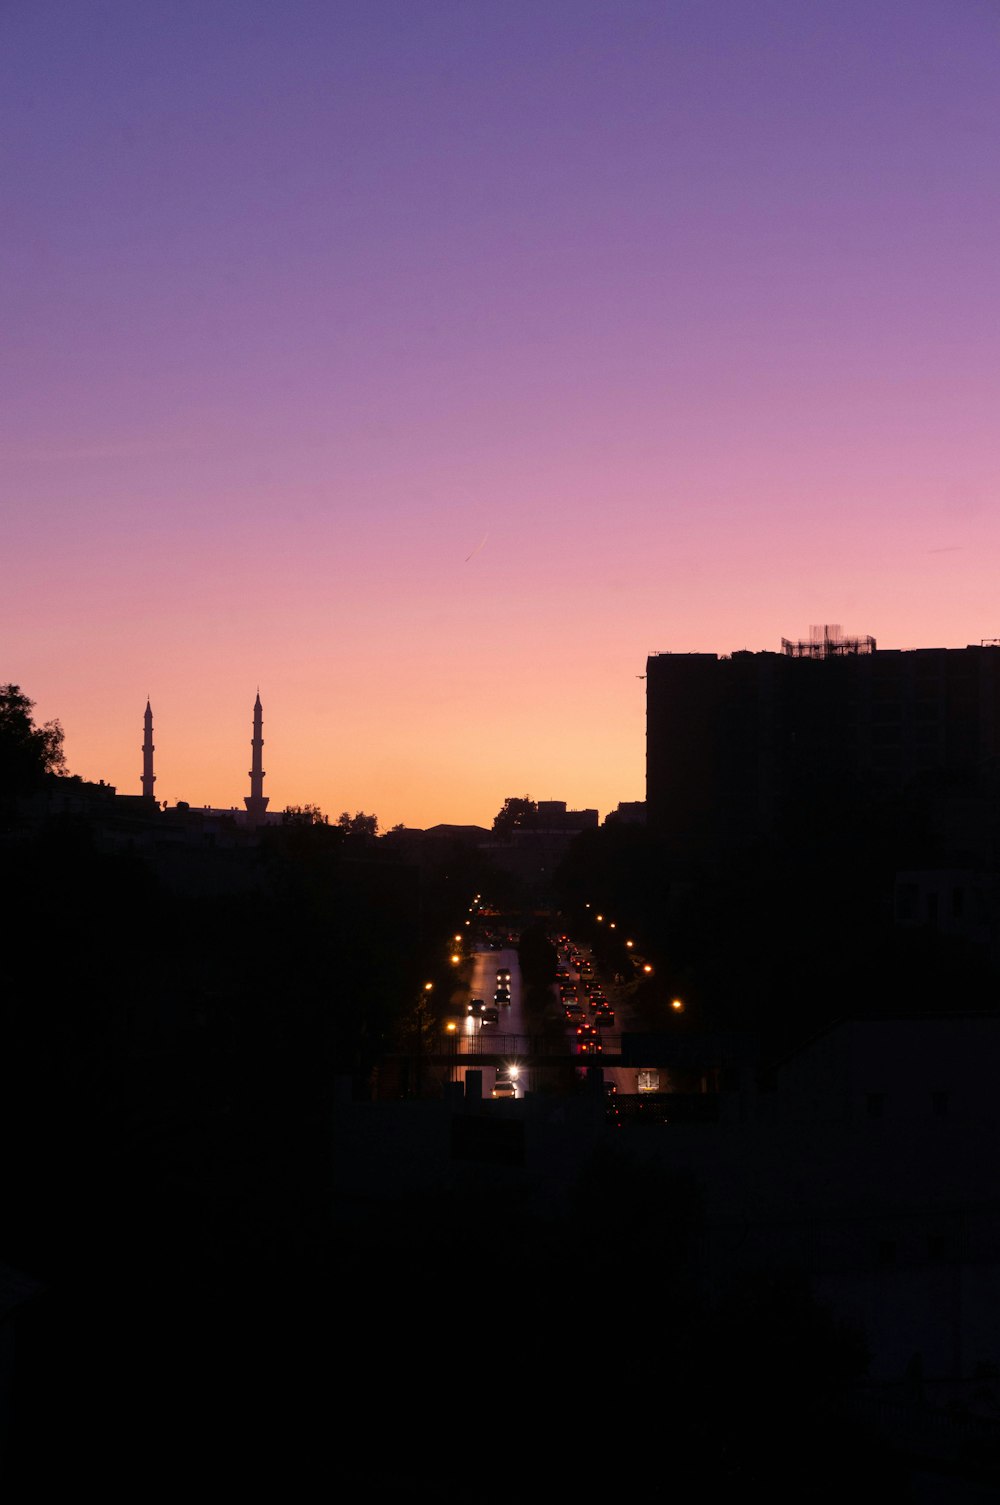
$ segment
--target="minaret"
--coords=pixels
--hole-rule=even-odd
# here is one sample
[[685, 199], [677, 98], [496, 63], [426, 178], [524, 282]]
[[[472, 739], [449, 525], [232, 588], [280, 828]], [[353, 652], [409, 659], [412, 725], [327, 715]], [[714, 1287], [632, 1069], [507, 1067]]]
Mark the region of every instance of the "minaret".
[[154, 751], [153, 736], [153, 722], [150, 702], [147, 696], [147, 703], [144, 715], [144, 729], [142, 787], [142, 795], [149, 798], [153, 798], [155, 778], [153, 770], [153, 755]]
[[252, 822], [263, 823], [264, 816], [268, 803], [268, 798], [263, 795], [263, 786], [264, 772], [262, 768], [262, 750], [263, 746], [262, 727], [262, 708], [258, 690], [254, 708], [252, 750], [252, 766], [249, 776], [251, 780], [251, 794], [244, 798], [248, 814]]

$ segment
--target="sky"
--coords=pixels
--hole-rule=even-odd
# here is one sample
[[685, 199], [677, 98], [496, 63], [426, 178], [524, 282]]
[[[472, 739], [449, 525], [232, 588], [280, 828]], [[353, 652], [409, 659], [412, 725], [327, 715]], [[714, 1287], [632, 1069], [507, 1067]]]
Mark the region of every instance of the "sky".
[[260, 689], [270, 805], [375, 812], [381, 824], [489, 823], [510, 794], [608, 811], [645, 795], [645, 659], [652, 652], [771, 650], [827, 621], [886, 647], [959, 646], [999, 637], [1000, 8], [991, 0], [195, 0], [3, 0], [0, 16], [0, 673], [64, 726], [70, 772], [138, 793], [145, 698], [154, 710], [158, 799], [229, 807], [248, 794], [253, 700]]

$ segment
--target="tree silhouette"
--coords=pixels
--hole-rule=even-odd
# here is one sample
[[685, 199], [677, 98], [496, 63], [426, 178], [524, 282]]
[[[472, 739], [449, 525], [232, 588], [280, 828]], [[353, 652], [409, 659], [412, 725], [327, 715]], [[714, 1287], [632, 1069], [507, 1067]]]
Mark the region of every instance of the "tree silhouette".
[[282, 821], [283, 825], [303, 826], [324, 825], [328, 824], [328, 818], [315, 803], [302, 805], [287, 806], [282, 813]]
[[529, 829], [535, 826], [537, 819], [537, 803], [527, 796], [521, 797], [509, 797], [505, 799], [503, 806], [494, 819], [492, 828], [497, 834], [508, 835], [515, 829]]
[[0, 790], [10, 793], [24, 792], [39, 786], [47, 774], [65, 773], [66, 763], [63, 747], [63, 729], [57, 719], [36, 727], [31, 714], [34, 705], [15, 683], [0, 685]]
[[378, 819], [376, 815], [358, 811], [352, 817], [348, 811], [344, 811], [337, 817], [336, 826], [348, 835], [369, 838], [374, 838], [378, 831]]

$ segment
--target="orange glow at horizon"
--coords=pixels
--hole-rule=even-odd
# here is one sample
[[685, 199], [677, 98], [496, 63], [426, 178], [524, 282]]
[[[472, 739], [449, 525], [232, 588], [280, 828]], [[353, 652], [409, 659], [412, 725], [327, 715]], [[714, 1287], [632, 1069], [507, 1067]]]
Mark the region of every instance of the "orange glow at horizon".
[[51, 7], [24, 5], [0, 55], [9, 241], [3, 288], [7, 372], [0, 412], [5, 579], [0, 601], [1, 674], [64, 726], [70, 773], [139, 793], [143, 706], [152, 698], [157, 798], [241, 810], [249, 788], [252, 704], [260, 686], [268, 806], [375, 813], [381, 826], [484, 825], [513, 794], [607, 812], [645, 796], [645, 665], [649, 653], [771, 650], [829, 620], [889, 647], [961, 647], [999, 636], [995, 332], [996, 144], [1000, 120], [991, 7], [813, 7], [777, 0], [767, 28], [750, 6], [623, 6], [609, 54], [607, 7], [479, 6], [463, 25], [444, 6], [344, 7], [248, 2], [236, 40], [225, 7], [154, 7], [98, 38], [86, 5], [59, 9], [61, 68], [53, 68]]

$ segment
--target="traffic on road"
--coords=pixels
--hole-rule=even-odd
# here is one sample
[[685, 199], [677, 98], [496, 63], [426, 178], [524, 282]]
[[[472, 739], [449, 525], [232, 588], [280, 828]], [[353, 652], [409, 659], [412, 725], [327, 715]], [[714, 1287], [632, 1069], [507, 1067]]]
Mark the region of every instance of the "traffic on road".
[[[606, 984], [598, 977], [594, 959], [587, 948], [574, 944], [565, 934], [550, 937], [557, 953], [557, 971], [546, 1013], [551, 1024], [561, 1019], [573, 1053], [580, 1057], [580, 1074], [601, 1064], [607, 1031], [621, 1029], [621, 1002], [608, 997], [621, 991], [612, 983]], [[538, 1033], [537, 998], [534, 1013], [529, 1017], [516, 946], [511, 936], [484, 941], [474, 953], [468, 1005], [461, 1032], [467, 1037], [475, 1035], [528, 1038]], [[482, 1063], [482, 1094], [493, 1099], [515, 1100], [531, 1090], [531, 1060], [511, 1059], [497, 1065]], [[607, 1092], [634, 1090], [621, 1067], [602, 1071]], [[464, 1079], [469, 1067], [455, 1066], [455, 1079]]]

